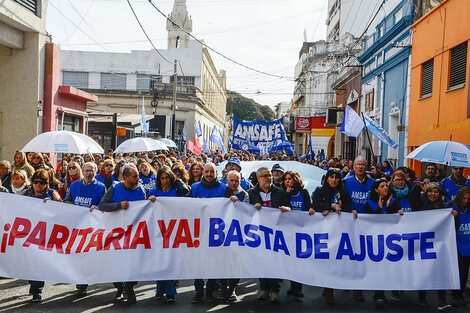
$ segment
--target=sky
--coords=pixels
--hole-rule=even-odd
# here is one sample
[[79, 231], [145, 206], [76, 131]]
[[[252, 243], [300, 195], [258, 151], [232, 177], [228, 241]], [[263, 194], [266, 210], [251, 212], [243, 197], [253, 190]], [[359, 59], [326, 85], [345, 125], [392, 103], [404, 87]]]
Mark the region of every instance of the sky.
[[[308, 41], [325, 40], [326, 33], [327, 0], [186, 0], [187, 7], [193, 22], [193, 35], [199, 39], [203, 39], [208, 46], [228, 57], [249, 67], [268, 73], [288, 77], [281, 78], [260, 74], [235, 64], [212, 52], [210, 52], [217, 70], [224, 69], [227, 73], [227, 89], [238, 92], [264, 105], [268, 105], [273, 108], [278, 102], [291, 101], [294, 88], [293, 76], [298, 54], [304, 40], [304, 29]], [[151, 50], [152, 46], [139, 26], [126, 0], [49, 0], [47, 10], [47, 30], [55, 44], [59, 45], [62, 50], [77, 50], [119, 52], [129, 52], [133, 50]], [[141, 23], [156, 48], [167, 49], [166, 19], [146, 0], [129, 0]], [[173, 0], [152, 0], [153, 4], [168, 15], [173, 9]]]

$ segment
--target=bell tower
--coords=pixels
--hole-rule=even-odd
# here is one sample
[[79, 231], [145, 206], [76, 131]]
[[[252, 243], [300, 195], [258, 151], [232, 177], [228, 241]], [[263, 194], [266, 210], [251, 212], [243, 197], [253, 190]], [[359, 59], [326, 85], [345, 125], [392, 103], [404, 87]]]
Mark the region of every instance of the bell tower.
[[[174, 4], [173, 9], [167, 20], [167, 24], [166, 28], [168, 32], [168, 49], [173, 48], [188, 48], [190, 36], [186, 33], [192, 33], [192, 22], [191, 18], [188, 14], [186, 4], [186, 0], [175, 0]], [[176, 23], [177, 25], [173, 24]]]

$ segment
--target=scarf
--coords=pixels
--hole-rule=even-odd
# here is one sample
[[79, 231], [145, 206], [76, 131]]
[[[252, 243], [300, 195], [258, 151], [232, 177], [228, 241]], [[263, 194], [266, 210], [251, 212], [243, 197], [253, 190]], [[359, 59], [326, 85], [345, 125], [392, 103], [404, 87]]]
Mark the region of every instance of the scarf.
[[12, 185], [11, 184], [11, 189], [14, 194], [21, 194], [21, 193], [26, 187], [26, 185], [21, 186], [23, 187], [17, 188]]
[[408, 197], [409, 191], [408, 185], [405, 184], [405, 187], [403, 189], [399, 189], [392, 185], [392, 188], [396, 195], [396, 198], [400, 199], [404, 199], [404, 198]]

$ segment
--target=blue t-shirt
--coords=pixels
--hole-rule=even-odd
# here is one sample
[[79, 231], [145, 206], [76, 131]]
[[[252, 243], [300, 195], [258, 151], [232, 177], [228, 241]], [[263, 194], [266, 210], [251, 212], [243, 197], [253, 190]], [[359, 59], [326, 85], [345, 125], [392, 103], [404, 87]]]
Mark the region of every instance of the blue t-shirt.
[[147, 188], [150, 189], [154, 188], [156, 184], [156, 180], [157, 180], [156, 176], [152, 173], [148, 178], [144, 176], [141, 174], [139, 174], [139, 180], [142, 185]]
[[156, 187], [151, 189], [150, 188], [149, 195], [153, 195], [157, 197], [176, 197], [177, 195], [177, 189], [176, 187], [165, 192], [161, 191]]
[[364, 213], [364, 208], [366, 203], [369, 198], [373, 182], [376, 180], [366, 177], [366, 183], [364, 184], [359, 183], [354, 176], [351, 176], [345, 179], [344, 178], [345, 187], [351, 198], [352, 208], [350, 209], [358, 211], [356, 213]]
[[[466, 256], [466, 257], [470, 256], [470, 215], [466, 209], [464, 213], [459, 213], [457, 217], [460, 223], [459, 229], [457, 231], [456, 235], [457, 243], [457, 247], [458, 251], [462, 256]], [[455, 206], [454, 209], [455, 211]]]
[[402, 211], [406, 213], [407, 212], [411, 212], [412, 210], [408, 200], [408, 197], [400, 199], [399, 198], [400, 202], [400, 206]]
[[105, 185], [101, 182], [95, 179], [90, 185], [84, 185], [83, 178], [79, 180], [74, 182], [70, 186], [69, 191], [74, 204], [79, 206], [90, 207], [93, 205], [98, 205], [100, 202], [103, 195], [105, 191]]
[[192, 188], [191, 192], [193, 196], [193, 198], [209, 198], [224, 197], [227, 186], [226, 184], [222, 183], [219, 184], [219, 186], [212, 188], [208, 189], [203, 186], [201, 181], [196, 183], [195, 183], [190, 187]]
[[95, 178], [97, 180], [102, 183], [104, 183], [105, 179], [104, 175], [103, 177], [101, 173], [100, 173], [96, 175]]
[[146, 198], [146, 192], [143, 186], [139, 185], [136, 189], [132, 190], [125, 190], [122, 183], [118, 183], [113, 186], [113, 189], [114, 187], [112, 201], [116, 203], [116, 202], [127, 201], [132, 201], [145, 200]]
[[[444, 180], [443, 188], [445, 193], [446, 198], [446, 202], [448, 202], [454, 199], [457, 193], [463, 186], [455, 184], [449, 177], [446, 177]], [[470, 182], [468, 179], [466, 183], [464, 186], [470, 187]]]
[[290, 198], [291, 209], [293, 210], [306, 211], [305, 202], [300, 192], [296, 195], [292, 195]]

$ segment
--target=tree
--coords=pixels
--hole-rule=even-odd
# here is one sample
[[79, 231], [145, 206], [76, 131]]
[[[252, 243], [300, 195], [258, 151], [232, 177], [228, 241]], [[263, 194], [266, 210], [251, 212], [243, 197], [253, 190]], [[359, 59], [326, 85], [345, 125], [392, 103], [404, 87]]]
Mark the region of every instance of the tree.
[[247, 98], [236, 92], [231, 91], [227, 91], [227, 101], [226, 110], [227, 114], [230, 114], [233, 105], [233, 114], [242, 120], [246, 120], [250, 121], [255, 120], [260, 120], [266, 122], [271, 122], [275, 119], [275, 114], [271, 108], [266, 105], [262, 105], [258, 103], [252, 99]]

